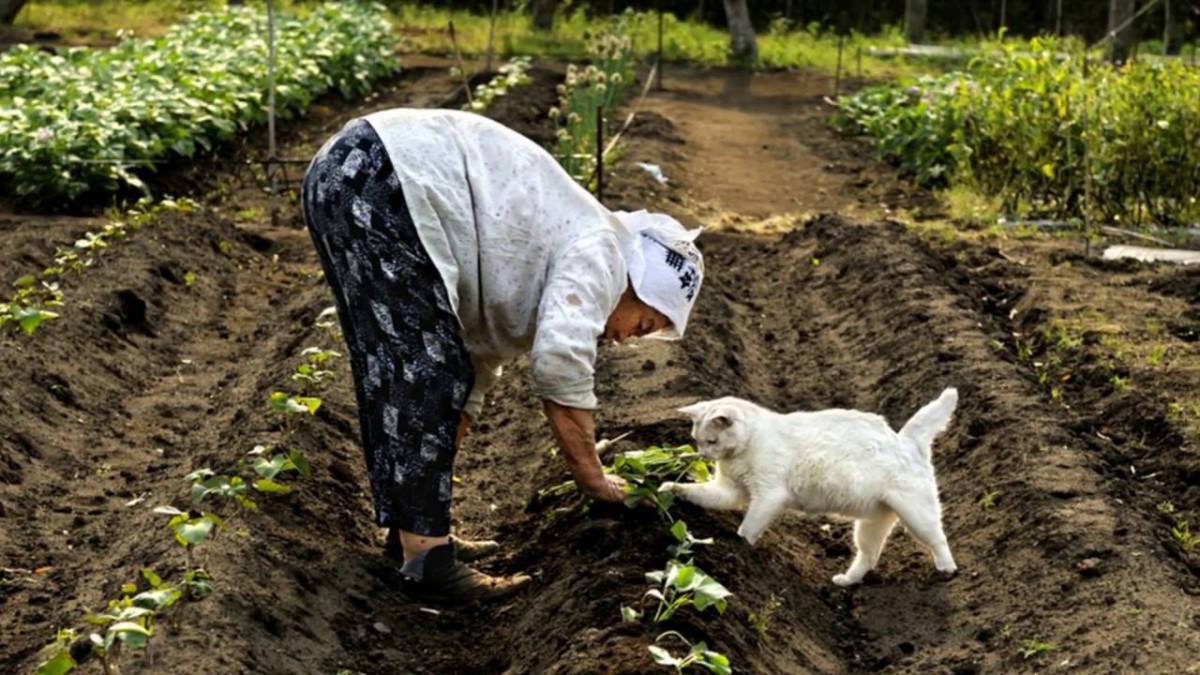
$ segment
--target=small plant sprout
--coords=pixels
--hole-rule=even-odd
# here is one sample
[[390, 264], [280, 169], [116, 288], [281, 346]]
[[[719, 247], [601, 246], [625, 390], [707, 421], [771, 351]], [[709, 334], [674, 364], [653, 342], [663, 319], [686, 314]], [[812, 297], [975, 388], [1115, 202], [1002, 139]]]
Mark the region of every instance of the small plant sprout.
[[777, 611], [781, 608], [782, 604], [779, 598], [773, 593], [771, 593], [761, 612], [749, 612], [747, 620], [760, 641], [765, 641], [770, 627], [770, 622]]
[[325, 387], [334, 377], [334, 373], [330, 370], [322, 369], [321, 366], [330, 360], [342, 356], [338, 352], [317, 347], [308, 347], [301, 354], [307, 361], [299, 365], [292, 377], [293, 381], [299, 382], [307, 392], [319, 390]]
[[1126, 377], [1122, 377], [1115, 374], [1111, 376], [1110, 381], [1116, 391], [1123, 391], [1128, 387], [1129, 379]]
[[314, 323], [316, 327], [328, 330], [334, 330], [337, 326], [337, 310], [334, 305], [323, 310], [318, 316]]
[[[723, 654], [708, 649], [706, 643], [702, 641], [693, 644], [676, 631], [667, 631], [657, 637], [654, 645], [647, 646], [655, 662], [660, 665], [673, 668], [678, 674], [691, 667], [701, 668], [718, 675], [729, 675], [732, 671], [728, 657]], [[687, 646], [689, 651], [681, 657], [676, 657], [658, 644], [668, 637], [674, 637], [681, 641]]]
[[254, 483], [254, 488], [260, 492], [269, 493], [286, 493], [291, 491], [292, 487], [275, 479], [282, 473], [294, 471], [305, 477], [311, 476], [311, 468], [303, 453], [298, 450], [293, 449], [287, 452], [276, 452], [274, 446], [263, 446], [259, 445], [247, 453], [246, 461], [251, 464], [252, 468], [259, 477]]
[[42, 649], [42, 653], [46, 658], [36, 668], [35, 675], [64, 675], [79, 666], [71, 652], [71, 647], [76, 638], [76, 632], [71, 629], [63, 629], [58, 631], [54, 641]]
[[1179, 520], [1175, 526], [1171, 531], [1172, 535], [1182, 549], [1189, 552], [1194, 550], [1200, 543], [1200, 536], [1190, 532], [1190, 524], [1188, 520]]
[[1157, 511], [1164, 514], [1170, 514], [1174, 513], [1176, 509], [1172, 501], [1167, 500], [1159, 503], [1156, 507]]
[[335, 358], [340, 358], [342, 354], [333, 350], [324, 349], [317, 347], [310, 347], [305, 349], [301, 352], [301, 356], [305, 358], [311, 364], [315, 366], [323, 364]]
[[646, 582], [662, 585], [646, 592], [642, 599], [650, 598], [659, 601], [652, 621], [656, 623], [667, 621], [679, 610], [688, 606], [695, 606], [700, 612], [712, 606], [719, 613], [724, 613], [727, 605], [726, 598], [732, 595], [725, 587], [691, 564], [684, 564], [676, 560], [669, 560], [665, 570], [646, 573]]
[[185, 272], [183, 280], [185, 285], [189, 287], [193, 286], [197, 278], [197, 274], [193, 271], [189, 270], [190, 271]]
[[673, 501], [673, 495], [669, 493], [659, 493], [658, 489], [662, 482], [681, 480], [685, 475], [697, 482], [709, 481], [712, 467], [689, 445], [675, 447], [663, 446], [653, 446], [641, 451], [632, 451], [616, 455], [611, 468], [605, 471], [622, 477], [627, 483], [625, 504], [632, 507], [645, 500], [651, 500], [669, 518], [668, 511]]
[[181, 586], [187, 593], [189, 599], [195, 601], [201, 600], [212, 594], [214, 590], [210, 582], [212, 578], [204, 569], [193, 569], [186, 572]]
[[322, 399], [314, 397], [292, 396], [280, 391], [275, 391], [268, 397], [268, 404], [274, 410], [284, 415], [286, 428], [289, 432], [294, 430], [298, 425], [302, 415], [315, 415], [322, 403]]
[[1026, 660], [1045, 652], [1053, 651], [1056, 647], [1052, 643], [1040, 641], [1036, 639], [1027, 639], [1022, 641], [1019, 653]]
[[714, 542], [712, 538], [701, 539], [697, 539], [690, 533], [686, 524], [683, 520], [677, 519], [669, 530], [678, 543], [668, 547], [668, 551], [673, 558], [681, 560], [692, 556], [692, 547], [696, 545], [710, 545]]
[[154, 513], [171, 516], [168, 525], [175, 533], [177, 542], [185, 549], [189, 569], [195, 567], [194, 563], [193, 552], [196, 545], [208, 538], [214, 529], [220, 529], [224, 527], [224, 521], [214, 513], [198, 513], [194, 511], [185, 512], [171, 506], [161, 506], [154, 509]]
[[1150, 366], [1155, 367], [1162, 363], [1167, 354], [1167, 346], [1163, 344], [1156, 344], [1151, 350], [1147, 357], [1147, 360]]
[[1000, 493], [999, 491], [990, 491], [981, 498], [979, 502], [979, 506], [984, 509], [989, 509], [994, 507], [996, 503], [996, 499]]
[[229, 477], [216, 475], [211, 469], [201, 469], [186, 475], [185, 480], [192, 482], [190, 496], [193, 503], [198, 505], [208, 495], [213, 494], [234, 501], [241, 507], [251, 510], [257, 509], [257, 504], [245, 494], [249, 487], [242, 478], [238, 476]]
[[89, 639], [92, 645], [92, 651], [100, 660], [105, 673], [112, 673], [119, 646], [129, 649], [146, 649], [149, 639], [153, 634], [153, 624], [154, 610], [134, 604], [132, 598], [127, 595], [120, 600], [110, 600], [107, 612], [88, 617], [87, 622], [93, 625], [103, 627], [103, 631], [91, 633]]

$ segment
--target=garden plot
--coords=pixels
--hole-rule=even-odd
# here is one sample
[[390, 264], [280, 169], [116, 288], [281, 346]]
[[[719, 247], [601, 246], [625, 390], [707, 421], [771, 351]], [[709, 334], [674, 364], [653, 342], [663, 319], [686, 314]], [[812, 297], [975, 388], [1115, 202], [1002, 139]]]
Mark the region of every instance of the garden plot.
[[[735, 536], [737, 518], [675, 506], [693, 536], [715, 540], [692, 551], [697, 564], [731, 592], [724, 614], [680, 612], [663, 626], [623, 621], [621, 607], [640, 607], [649, 571], [662, 570], [676, 539], [656, 511], [580, 505], [572, 494], [537, 495], [568, 477], [519, 365], [502, 380], [457, 462], [456, 526], [463, 535], [496, 537], [506, 546], [489, 571], [534, 571], [535, 586], [500, 607], [429, 611], [401, 596], [395, 567], [382, 558], [364, 487], [350, 382], [337, 368], [319, 410], [288, 437], [314, 468], [289, 494], [268, 496], [196, 552], [213, 578], [214, 594], [171, 615], [150, 655], [123, 660], [123, 672], [520, 673], [655, 672], [647, 647], [664, 628], [727, 655], [736, 672], [1019, 672], [1055, 668], [1181, 672], [1196, 654], [1195, 557], [1171, 531], [1197, 515], [1195, 381], [1196, 270], [1086, 261], [1066, 243], [925, 236], [894, 223], [824, 216], [791, 220], [790, 233], [773, 236], [718, 232], [700, 238], [710, 272], [686, 341], [603, 348], [599, 366], [600, 432], [609, 438], [631, 431], [614, 452], [685, 443], [690, 425], [672, 409], [710, 395], [740, 395], [780, 409], [849, 406], [878, 411], [896, 423], [950, 384], [962, 400], [952, 428], [935, 447], [949, 538], [962, 570], [952, 581], [936, 581], [926, 553], [900, 532], [865, 587], [846, 592], [829, 582], [851, 554], [849, 526], [788, 516], [751, 549]], [[3, 338], [0, 361], [9, 377], [0, 392], [0, 537], [3, 670], [26, 673], [57, 627], [76, 624], [150, 565], [165, 577], [182, 572], [185, 557], [153, 505], [187, 503], [187, 474], [201, 467], [230, 471], [245, 453], [287, 431], [266, 401], [296, 371], [297, 355], [325, 338], [315, 319], [330, 302], [304, 230], [270, 226], [257, 185], [218, 175], [198, 212], [171, 215], [131, 237], [68, 290], [79, 305], [26, 340]], [[740, 74], [675, 72], [647, 118], [632, 128], [612, 185], [612, 206], [653, 205], [691, 218], [754, 226], [770, 215], [738, 200], [742, 185], [777, 185], [773, 214], [866, 209], [856, 195], [921, 206], [923, 198], [829, 132], [815, 110], [826, 88], [800, 75], [767, 76], [791, 98], [763, 95], [763, 80]], [[310, 117], [285, 129], [285, 155], [312, 153], [347, 117], [393, 104], [458, 106], [446, 63], [433, 70], [415, 69], [364, 104], [322, 101]], [[486, 111], [530, 134], [553, 139], [554, 74], [534, 66], [529, 85], [515, 88]], [[1075, 325], [1089, 306], [1124, 330], [1126, 369], [1110, 373], [1100, 323]], [[770, 146], [751, 158], [712, 143], [708, 134], [733, 119]], [[49, 260], [54, 250], [24, 233], [17, 255], [0, 262], [5, 278]], [[47, 228], [53, 240], [70, 241], [86, 226], [59, 220]], [[664, 189], [633, 162], [652, 161], [677, 180]], [[702, 180], [718, 162], [742, 182]], [[819, 176], [822, 195], [797, 180]], [[703, 100], [712, 87], [728, 89], [719, 100]]]

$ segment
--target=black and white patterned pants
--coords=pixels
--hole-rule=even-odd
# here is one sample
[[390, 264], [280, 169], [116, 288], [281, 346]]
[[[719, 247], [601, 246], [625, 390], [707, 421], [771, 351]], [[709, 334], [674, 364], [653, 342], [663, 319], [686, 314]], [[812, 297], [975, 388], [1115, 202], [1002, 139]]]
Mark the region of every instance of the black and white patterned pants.
[[354, 119], [326, 143], [311, 162], [302, 187], [302, 203], [305, 219], [333, 294], [352, 365], [364, 449], [378, 525], [430, 536], [449, 534], [456, 429], [474, 380], [473, 369], [442, 279], [418, 237], [397, 176], [380, 138], [366, 121]]

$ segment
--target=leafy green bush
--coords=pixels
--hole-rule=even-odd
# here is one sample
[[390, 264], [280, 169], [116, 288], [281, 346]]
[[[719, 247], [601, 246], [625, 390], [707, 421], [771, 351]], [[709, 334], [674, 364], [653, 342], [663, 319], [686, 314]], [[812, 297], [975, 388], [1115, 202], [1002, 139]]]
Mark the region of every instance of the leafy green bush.
[[[0, 56], [0, 80], [7, 84], [0, 92], [0, 178], [17, 197], [36, 204], [71, 200], [91, 189], [112, 190], [123, 186], [144, 187], [132, 168], [153, 168], [153, 160], [190, 156], [267, 119], [267, 36], [265, 12], [247, 7], [231, 7], [195, 14], [160, 39], [126, 39], [111, 49], [69, 48], [51, 54], [21, 44]], [[313, 98], [333, 89], [348, 97], [368, 91], [370, 81], [398, 69], [392, 30], [382, 6], [375, 4], [323, 4], [303, 18], [284, 14], [276, 16], [276, 93], [278, 113], [285, 118], [307, 107]]]
[[919, 183], [933, 188], [959, 182], [986, 194], [1001, 197], [1006, 211], [1071, 218], [1084, 216], [1085, 168], [1092, 182], [1091, 218], [1140, 223], [1147, 218], [1169, 223], [1200, 217], [1196, 191], [1200, 184], [1200, 72], [1182, 62], [1138, 62], [1119, 67], [1095, 64], [1085, 80], [1080, 59], [1064, 59], [1049, 51], [1020, 55], [1011, 50], [998, 60], [975, 60], [966, 72], [867, 89], [842, 101], [835, 122], [844, 129], [872, 136], [883, 156], [913, 171]]

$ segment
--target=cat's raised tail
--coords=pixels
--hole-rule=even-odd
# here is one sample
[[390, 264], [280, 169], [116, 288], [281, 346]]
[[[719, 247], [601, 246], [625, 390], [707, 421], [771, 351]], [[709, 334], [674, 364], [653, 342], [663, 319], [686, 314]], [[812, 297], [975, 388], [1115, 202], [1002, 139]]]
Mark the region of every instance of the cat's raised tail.
[[908, 438], [918, 444], [924, 452], [927, 458], [931, 458], [933, 441], [947, 427], [956, 407], [958, 400], [958, 393], [956, 388], [947, 388], [937, 399], [919, 409], [898, 433], [902, 436]]

